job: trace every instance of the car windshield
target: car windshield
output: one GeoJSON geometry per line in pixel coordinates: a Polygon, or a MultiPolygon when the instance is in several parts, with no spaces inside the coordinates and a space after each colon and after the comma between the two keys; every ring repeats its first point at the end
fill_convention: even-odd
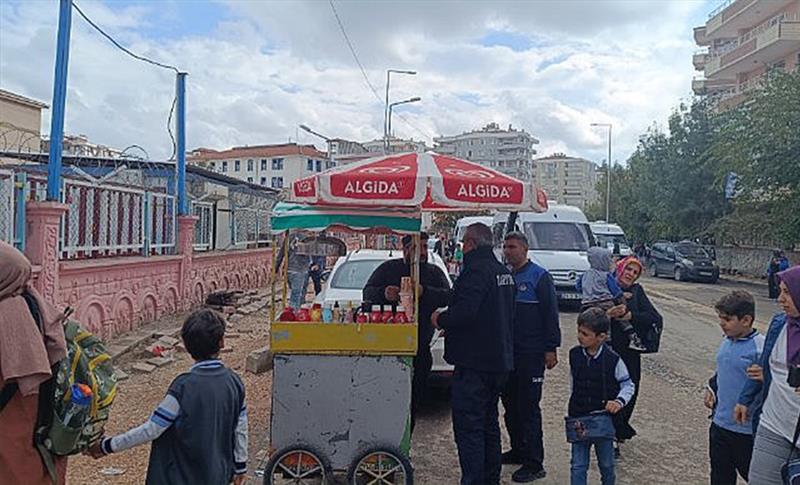
{"type": "Polygon", "coordinates": [[[534,222],[524,222],[524,231],[529,241],[530,249],[535,250],[582,251],[587,251],[591,244],[590,228],[585,224],[574,223],[534,222]]]}
{"type": "Polygon", "coordinates": [[[335,272],[330,284],[332,288],[359,290],[363,289],[374,270],[384,261],[379,259],[369,259],[365,260],[348,261],[342,264],[335,272]]]}
{"type": "Polygon", "coordinates": [[[707,251],[701,246],[693,244],[683,244],[679,245],[676,245],[676,251],[681,255],[688,258],[694,257],[697,258],[708,258],[710,257],[707,251]]]}
{"type": "Polygon", "coordinates": [[[620,247],[629,247],[624,235],[620,234],[619,235],[603,234],[595,234],[598,244],[602,247],[606,247],[613,250],[614,245],[618,243],[620,247]]]}

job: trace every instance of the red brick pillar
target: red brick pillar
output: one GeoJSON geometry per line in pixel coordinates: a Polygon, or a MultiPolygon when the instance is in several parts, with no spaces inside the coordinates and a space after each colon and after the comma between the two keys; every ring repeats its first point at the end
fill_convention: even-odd
{"type": "Polygon", "coordinates": [[[56,202],[46,201],[42,202],[26,202],[26,237],[25,254],[34,266],[38,266],[40,270],[35,286],[45,299],[54,303],[58,302],[59,282],[59,233],[61,218],[68,209],[68,205],[56,202]]]}

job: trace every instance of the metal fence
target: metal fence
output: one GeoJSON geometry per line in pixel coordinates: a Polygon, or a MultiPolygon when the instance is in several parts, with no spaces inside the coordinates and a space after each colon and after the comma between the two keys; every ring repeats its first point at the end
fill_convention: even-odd
{"type": "Polygon", "coordinates": [[[263,244],[270,242],[270,211],[263,209],[256,209],[239,207],[235,207],[232,212],[232,232],[234,244],[263,244]]]}
{"type": "Polygon", "coordinates": [[[194,245],[194,249],[198,251],[207,251],[212,249],[214,233],[214,222],[213,218],[214,210],[214,204],[206,202],[200,202],[192,201],[192,212],[194,216],[198,217],[198,221],[195,224],[194,245]]]}
{"type": "Polygon", "coordinates": [[[15,211],[15,186],[14,173],[9,171],[0,170],[0,240],[13,244],[15,239],[14,223],[15,211]]]}
{"type": "Polygon", "coordinates": [[[147,199],[148,203],[147,208],[146,219],[148,227],[146,233],[149,237],[147,239],[146,254],[173,254],[176,241],[176,218],[177,210],[175,197],[171,195],[160,193],[153,193],[147,192],[147,199]]]}

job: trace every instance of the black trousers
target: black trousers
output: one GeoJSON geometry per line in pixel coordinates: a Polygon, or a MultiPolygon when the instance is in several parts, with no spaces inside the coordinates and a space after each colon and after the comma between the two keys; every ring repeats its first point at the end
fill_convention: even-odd
{"type": "Polygon", "coordinates": [[[619,343],[619,349],[614,345],[615,341],[612,341],[612,346],[619,355],[626,366],[632,381],[635,386],[635,392],[629,403],[625,406],[613,417],[616,433],[617,440],[627,440],[632,438],[637,434],[635,429],[631,426],[630,421],[636,405],[638,395],[640,391],[641,375],[641,354],[627,347],[629,341],[625,340],[619,343]]]}
{"type": "Polygon", "coordinates": [[[752,435],[733,432],[720,427],[712,423],[709,430],[709,449],[711,474],[710,485],[737,485],[737,472],[746,482],[748,478],[754,439],[752,435]]]}
{"type": "Polygon", "coordinates": [[[504,421],[510,437],[511,445],[511,452],[521,458],[522,464],[538,470],[543,469],[544,449],[542,431],[542,416],[540,405],[544,376],[544,355],[540,354],[527,359],[524,366],[515,363],[515,370],[510,374],[508,382],[501,397],[504,409],[504,421]]]}
{"type": "Polygon", "coordinates": [[[498,417],[498,405],[499,397],[507,382],[508,373],[494,373],[456,367],[453,377],[451,402],[453,427],[458,452],[461,471],[461,485],[499,485],[501,469],[501,438],[498,417]]]}
{"type": "Polygon", "coordinates": [[[422,349],[418,349],[418,353],[413,360],[413,371],[411,401],[411,432],[413,433],[415,426],[416,418],[420,407],[424,399],[427,386],[427,382],[432,366],[432,356],[429,348],[427,345],[422,349]]]}

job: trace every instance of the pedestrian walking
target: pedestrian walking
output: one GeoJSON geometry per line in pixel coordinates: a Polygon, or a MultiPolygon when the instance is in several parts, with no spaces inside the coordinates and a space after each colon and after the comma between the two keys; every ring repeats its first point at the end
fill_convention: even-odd
{"type": "Polygon", "coordinates": [[[734,409],[735,422],[743,425],[751,418],[755,435],[749,473],[749,484],[754,485],[781,485],[785,484],[781,476],[781,468],[790,460],[795,461],[795,468],[800,467],[800,452],[797,441],[797,433],[800,426],[800,266],[796,266],[777,274],[780,291],[778,301],[784,311],[773,317],[767,332],[759,364],[748,370],[749,378],[734,409]]]}
{"type": "MultiPolygon", "coordinates": [[[[51,367],[66,357],[67,353],[66,343],[62,324],[64,316],[45,300],[31,286],[31,264],[25,256],[9,244],[0,241],[0,390],[0,435],[4,443],[0,448],[0,485],[28,484],[33,485],[52,485],[51,477],[34,443],[34,432],[37,426],[40,386],[52,378],[51,367]],[[39,318],[35,319],[31,308],[34,304],[39,318]]],[[[56,483],[64,485],[66,477],[67,457],[55,456],[56,483]]]]}
{"type": "Polygon", "coordinates": [[[525,235],[519,232],[510,232],[505,237],[503,251],[505,261],[512,272],[516,286],[516,293],[514,317],[514,369],[510,374],[508,383],[501,397],[504,409],[504,421],[510,437],[511,449],[502,455],[502,464],[518,464],[522,466],[512,474],[512,481],[521,483],[530,482],[547,476],[544,466],[544,446],[542,432],[542,415],[540,407],[545,369],[552,369],[558,364],[557,349],[561,343],[557,297],[553,279],[548,271],[527,259],[528,241],[525,235]]]}
{"type": "Polygon", "coordinates": [[[315,295],[319,295],[322,290],[322,275],[325,269],[326,265],[326,256],[313,256],[311,266],[309,271],[309,275],[312,281],[315,295]]]}
{"type": "Polygon", "coordinates": [[[779,285],[777,278],[778,273],[787,269],[791,266],[783,251],[774,251],[774,252],[767,269],[768,289],[768,297],[771,299],[777,299],[780,292],[779,285]]]}
{"type": "MultiPolygon", "coordinates": [[[[650,301],[643,287],[637,282],[643,271],[643,266],[637,258],[630,256],[618,262],[616,279],[624,293],[625,303],[613,307],[607,311],[609,317],[632,325],[641,344],[650,353],[656,352],[659,346],[663,325],[663,318],[650,301]]],[[[611,325],[611,346],[624,361],[635,387],[634,394],[629,403],[614,418],[617,442],[622,443],[634,437],[637,433],[630,423],[641,387],[641,351],[630,348],[630,339],[624,333],[625,325],[611,325]]],[[[619,456],[619,447],[614,452],[619,456]]]]}
{"type": "Polygon", "coordinates": [[[120,435],[105,438],[89,449],[89,453],[96,458],[152,442],[146,479],[146,485],[177,484],[207,484],[212,485],[243,484],[247,468],[247,452],[248,432],[244,385],[236,373],[222,364],[217,355],[224,346],[225,319],[212,310],[204,309],[192,313],[182,325],[181,336],[186,349],[196,362],[189,371],[178,376],[170,385],[166,395],[146,422],[120,435]]]}
{"type": "Polygon", "coordinates": [[[567,436],[572,445],[570,485],[586,485],[590,456],[590,448],[594,446],[603,485],[615,485],[614,427],[610,415],[615,415],[631,401],[635,391],[635,387],[621,358],[613,349],[605,344],[610,330],[610,319],[602,309],[595,307],[583,311],[578,318],[578,345],[571,349],[569,355],[571,387],[566,424],[567,436]]]}
{"type": "MultiPolygon", "coordinates": [[[[431,315],[436,309],[447,305],[450,297],[450,287],[446,276],[438,266],[428,262],[428,233],[422,232],[420,236],[420,262],[419,266],[420,284],[420,298],[419,302],[417,352],[413,362],[414,369],[412,387],[411,427],[413,432],[419,407],[423,401],[428,378],[432,365],[432,357],[430,346],[434,330],[431,324],[431,315]]],[[[390,260],[383,263],[374,270],[363,289],[363,300],[376,305],[397,305],[400,300],[401,279],[411,275],[411,264],[416,251],[413,239],[409,234],[402,237],[403,258],[390,260]]]]}
{"type": "Polygon", "coordinates": [[[745,291],[737,290],[721,298],[715,305],[724,337],[716,356],[716,372],[709,382],[704,399],[705,406],[712,410],[712,421],[709,432],[710,485],[737,485],[737,473],[746,481],[748,477],[753,445],[753,434],[752,425],[749,419],[742,423],[737,423],[734,419],[734,408],[741,392],[748,380],[747,369],[758,363],[764,344],[764,336],[758,333],[753,327],[755,316],[755,303],[752,295],[745,291]]]}
{"type": "Polygon", "coordinates": [[[487,226],[478,223],[468,226],[463,240],[464,268],[455,284],[451,301],[447,310],[434,312],[431,324],[446,331],[445,360],[454,366],[451,401],[453,426],[461,470],[461,485],[498,485],[500,481],[501,463],[501,448],[498,415],[498,400],[513,367],[513,321],[515,286],[512,274],[496,258],[492,249],[492,232],[487,226]]]}

